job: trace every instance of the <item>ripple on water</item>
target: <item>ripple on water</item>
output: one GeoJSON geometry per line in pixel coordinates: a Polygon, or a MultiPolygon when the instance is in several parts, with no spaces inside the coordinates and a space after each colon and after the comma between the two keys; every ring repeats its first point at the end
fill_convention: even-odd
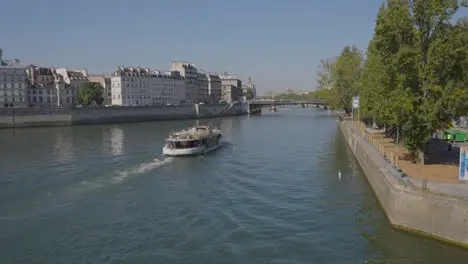
{"type": "Polygon", "coordinates": [[[0,160],[31,160],[30,167],[1,163],[0,196],[0,244],[4,253],[0,258],[0,263],[273,263],[361,263],[366,260],[370,263],[394,262],[399,263],[462,263],[468,255],[464,252],[391,230],[380,207],[354,159],[337,132],[334,119],[311,109],[293,109],[257,117],[226,118],[208,121],[227,130],[222,149],[203,157],[179,159],[154,159],[155,149],[159,151],[168,132],[174,128],[192,125],[194,121],[144,123],[82,127],[52,130],[42,135],[39,142],[60,143],[52,150],[48,148],[37,149],[36,153],[47,153],[53,151],[53,155],[38,155],[37,159],[24,157],[27,152],[0,154],[0,160]],[[337,170],[342,170],[342,179],[337,178],[337,170]]]}

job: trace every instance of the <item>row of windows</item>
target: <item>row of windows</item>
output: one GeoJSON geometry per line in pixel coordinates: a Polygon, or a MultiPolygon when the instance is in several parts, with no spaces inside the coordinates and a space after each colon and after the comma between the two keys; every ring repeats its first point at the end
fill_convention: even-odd
{"type": "Polygon", "coordinates": [[[23,97],[0,97],[0,102],[25,102],[25,98],[23,97]]]}
{"type": "Polygon", "coordinates": [[[0,92],[0,95],[9,96],[14,96],[12,95],[20,96],[24,96],[24,93],[23,92],[13,91],[15,92],[7,91],[3,91],[5,92],[0,92]]]}
{"type": "MultiPolygon", "coordinates": [[[[169,103],[179,103],[179,101],[169,100],[159,100],[157,101],[153,99],[152,101],[150,100],[125,100],[121,103],[126,106],[133,105],[165,105],[169,103]]],[[[116,102],[114,102],[114,104],[119,104],[116,102]]]]}
{"type": "Polygon", "coordinates": [[[141,96],[122,96],[119,93],[118,95],[114,95],[113,94],[112,99],[136,99],[149,99],[153,98],[153,100],[160,98],[173,98],[177,96],[168,95],[165,95],[156,97],[146,96],[145,95],[141,96]]]}
{"type": "Polygon", "coordinates": [[[0,81],[5,81],[9,82],[10,81],[25,81],[27,80],[27,76],[25,75],[0,75],[0,81]]]}
{"type": "MultiPolygon", "coordinates": [[[[36,103],[41,103],[45,102],[50,103],[54,102],[53,103],[57,102],[57,100],[56,98],[46,97],[47,98],[39,97],[32,97],[30,96],[29,98],[29,102],[36,103]]],[[[60,100],[61,103],[65,102],[68,104],[74,102],[74,98],[72,97],[68,97],[64,99],[66,100],[60,100]]]]}
{"type": "Polygon", "coordinates": [[[36,79],[38,82],[53,81],[55,80],[55,77],[53,76],[46,76],[48,77],[43,76],[39,77],[41,78],[37,77],[36,79]]]}
{"type": "MultiPolygon", "coordinates": [[[[151,85],[145,84],[131,84],[125,83],[127,84],[122,84],[122,87],[133,88],[151,88],[155,89],[160,88],[166,88],[181,87],[181,88],[185,86],[181,85],[179,86],[168,84],[160,83],[151,85]]],[[[111,87],[113,88],[121,88],[120,85],[121,84],[116,84],[111,87]]]]}
{"type": "Polygon", "coordinates": [[[119,88],[114,88],[111,90],[118,92],[155,92],[163,90],[178,91],[185,91],[184,87],[161,87],[154,89],[153,89],[145,87],[141,89],[119,88]]]}
{"type": "Polygon", "coordinates": [[[0,83],[0,89],[25,89],[27,87],[26,83],[0,83]]]}
{"type": "MultiPolygon", "coordinates": [[[[49,95],[51,94],[55,94],[55,90],[47,89],[39,89],[37,90],[28,90],[28,94],[38,94],[40,95],[45,94],[49,95]]],[[[61,89],[60,92],[61,93],[66,95],[75,94],[76,92],[76,91],[68,89],[61,89]]]]}

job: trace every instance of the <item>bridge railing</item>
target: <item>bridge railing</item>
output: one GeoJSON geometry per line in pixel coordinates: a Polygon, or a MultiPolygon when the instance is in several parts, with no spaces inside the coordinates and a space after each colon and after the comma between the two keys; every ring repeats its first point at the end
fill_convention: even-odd
{"type": "Polygon", "coordinates": [[[327,104],[325,100],[318,99],[316,100],[311,100],[295,101],[277,100],[271,101],[273,100],[254,101],[249,102],[252,104],[271,104],[275,103],[276,104],[327,104]]]}

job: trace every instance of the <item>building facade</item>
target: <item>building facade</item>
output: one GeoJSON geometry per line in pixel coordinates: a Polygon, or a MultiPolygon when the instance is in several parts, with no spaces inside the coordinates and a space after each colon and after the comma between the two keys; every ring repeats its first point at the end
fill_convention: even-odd
{"type": "Polygon", "coordinates": [[[19,59],[11,60],[3,60],[2,55],[2,51],[0,48],[0,108],[11,107],[27,107],[27,92],[28,80],[26,72],[25,67],[21,65],[19,59]]]}
{"type": "Polygon", "coordinates": [[[242,89],[237,87],[233,85],[222,85],[222,99],[221,101],[230,103],[242,101],[243,93],[242,89]]]}
{"type": "Polygon", "coordinates": [[[198,75],[198,95],[197,100],[198,102],[207,103],[209,102],[209,85],[208,78],[206,74],[207,73],[201,73],[199,74],[198,75]]]}
{"type": "Polygon", "coordinates": [[[88,73],[86,69],[81,69],[75,70],[62,68],[58,68],[53,70],[55,78],[55,82],[57,94],[57,107],[64,107],[66,108],[75,106],[76,97],[78,90],[85,84],[89,82],[88,77],[88,73]]]}
{"type": "Polygon", "coordinates": [[[192,63],[174,61],[171,65],[171,71],[179,72],[181,76],[185,78],[186,86],[186,103],[193,104],[191,103],[196,103],[200,102],[200,98],[200,94],[204,94],[199,92],[200,88],[199,79],[199,73],[197,68],[195,64],[190,64],[192,63]]]}
{"type": "Polygon", "coordinates": [[[184,103],[186,99],[186,87],[185,78],[182,77],[179,72],[169,72],[163,73],[159,71],[153,71],[149,68],[129,67],[119,66],[117,70],[111,78],[111,92],[112,96],[111,105],[130,106],[157,105],[178,104],[184,103]]]}
{"type": "Polygon", "coordinates": [[[112,75],[110,74],[104,74],[100,75],[89,75],[88,78],[89,82],[93,83],[97,83],[101,85],[103,89],[102,93],[103,97],[103,101],[102,104],[105,105],[111,105],[112,98],[111,79],[112,75]]]}
{"type": "Polygon", "coordinates": [[[239,77],[226,73],[220,73],[219,76],[221,80],[222,90],[222,101],[231,102],[242,101],[243,97],[242,81],[241,81],[239,77]]]}
{"type": "Polygon", "coordinates": [[[245,85],[243,91],[244,95],[246,95],[248,90],[251,90],[252,92],[252,98],[253,96],[252,100],[255,100],[257,94],[255,85],[252,81],[251,77],[249,75],[248,81],[246,87],[245,85]]]}
{"type": "Polygon", "coordinates": [[[208,82],[208,101],[211,103],[219,103],[222,99],[222,83],[220,77],[216,74],[215,74],[210,73],[206,74],[208,82]]]}
{"type": "Polygon", "coordinates": [[[28,77],[28,82],[27,99],[29,107],[53,107],[57,106],[57,93],[55,79],[55,75],[52,68],[39,67],[34,65],[30,65],[26,67],[26,73],[28,77]]]}

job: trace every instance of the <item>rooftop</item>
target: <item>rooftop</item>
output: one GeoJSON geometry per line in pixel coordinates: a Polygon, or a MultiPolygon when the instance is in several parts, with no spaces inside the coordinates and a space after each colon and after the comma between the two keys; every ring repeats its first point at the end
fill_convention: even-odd
{"type": "Polygon", "coordinates": [[[149,69],[151,68],[146,68],[127,66],[118,66],[118,67],[117,71],[112,75],[115,76],[132,76],[153,77],[160,77],[171,78],[175,78],[179,79],[182,78],[178,72],[170,71],[162,72],[164,71],[154,70],[149,69]]]}
{"type": "Polygon", "coordinates": [[[24,66],[20,64],[20,60],[18,59],[14,59],[16,60],[0,60],[0,67],[7,68],[25,68],[24,66]]]}
{"type": "Polygon", "coordinates": [[[222,73],[218,73],[217,75],[218,75],[220,79],[227,80],[240,80],[240,78],[239,77],[232,74],[230,74],[226,72],[222,73]]]}

